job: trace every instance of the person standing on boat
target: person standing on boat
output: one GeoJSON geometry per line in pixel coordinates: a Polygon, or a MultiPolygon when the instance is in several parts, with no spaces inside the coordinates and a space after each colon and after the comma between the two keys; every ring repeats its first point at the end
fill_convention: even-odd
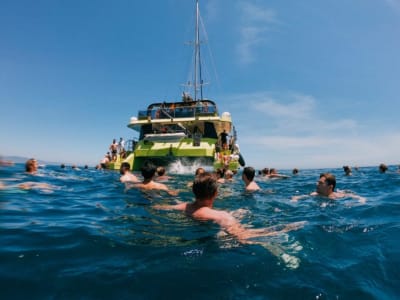
{"type": "Polygon", "coordinates": [[[121,159],[125,159],[126,157],[125,142],[123,138],[121,136],[118,144],[118,149],[119,155],[121,159]]]}
{"type": "Polygon", "coordinates": [[[116,161],[117,157],[118,147],[118,142],[117,144],[116,139],[113,139],[113,141],[109,148],[109,149],[111,152],[112,157],[112,161],[116,161]]]}
{"type": "Polygon", "coordinates": [[[123,138],[121,136],[118,144],[118,149],[120,154],[125,151],[125,142],[123,138]]]}
{"type": "Polygon", "coordinates": [[[225,129],[224,128],[223,132],[220,133],[221,144],[223,149],[224,149],[224,145],[227,145],[227,141],[228,133],[227,134],[225,129]]]}

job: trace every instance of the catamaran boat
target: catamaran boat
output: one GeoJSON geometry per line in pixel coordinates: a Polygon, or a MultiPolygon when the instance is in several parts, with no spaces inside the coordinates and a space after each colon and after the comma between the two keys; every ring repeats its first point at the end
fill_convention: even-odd
{"type": "Polygon", "coordinates": [[[180,160],[183,165],[189,165],[195,161],[199,164],[206,166],[211,166],[215,169],[229,169],[235,171],[245,164],[237,143],[237,135],[230,113],[226,112],[220,114],[216,103],[212,100],[203,98],[201,71],[199,31],[199,4],[196,0],[196,33],[194,45],[195,56],[193,85],[194,98],[184,91],[180,100],[175,102],[166,102],[152,103],[144,110],[139,111],[137,116],[131,118],[127,126],[137,132],[139,136],[137,140],[132,140],[128,145],[127,153],[122,156],[118,155],[116,160],[109,163],[109,169],[119,169],[122,162],[128,162],[133,170],[139,170],[146,159],[151,161],[158,166],[167,166],[172,162],[180,160]],[[228,142],[224,136],[229,134],[230,138],[228,142]]]}

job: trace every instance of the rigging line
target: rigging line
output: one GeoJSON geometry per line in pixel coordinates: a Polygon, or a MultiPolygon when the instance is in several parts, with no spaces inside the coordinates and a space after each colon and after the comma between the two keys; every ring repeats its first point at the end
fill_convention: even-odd
{"type": "MultiPolygon", "coordinates": [[[[212,69],[214,76],[215,77],[217,86],[221,89],[221,86],[217,70],[215,62],[211,49],[210,45],[207,43],[208,54],[210,58],[212,69]]],[[[200,23],[202,31],[204,36],[204,40],[207,41],[209,41],[207,32],[202,18],[200,16],[200,23]]]]}

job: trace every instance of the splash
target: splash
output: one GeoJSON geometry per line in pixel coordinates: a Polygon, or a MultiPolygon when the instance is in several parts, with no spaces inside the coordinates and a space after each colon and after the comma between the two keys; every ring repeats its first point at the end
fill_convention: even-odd
{"type": "Polygon", "coordinates": [[[177,174],[184,175],[188,174],[190,175],[194,175],[197,168],[201,167],[207,170],[208,171],[213,171],[212,166],[205,166],[203,161],[199,160],[190,160],[180,159],[173,162],[168,166],[167,171],[171,174],[177,174]]]}

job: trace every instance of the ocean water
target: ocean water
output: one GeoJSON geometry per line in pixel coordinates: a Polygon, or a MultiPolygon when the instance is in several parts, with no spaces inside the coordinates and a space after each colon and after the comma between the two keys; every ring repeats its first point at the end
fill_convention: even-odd
{"type": "MultiPolygon", "coordinates": [[[[394,171],[381,175],[376,167],[361,168],[348,178],[344,176],[342,169],[304,170],[288,179],[266,180],[255,178],[264,191],[246,195],[239,174],[234,182],[221,185],[215,208],[230,211],[247,227],[256,228],[275,226],[279,227],[292,222],[306,221],[303,228],[272,237],[257,238],[257,244],[240,244],[234,237],[224,234],[216,224],[192,220],[179,212],[155,210],[152,205],[174,203],[175,197],[158,193],[144,193],[138,190],[125,190],[117,172],[107,171],[62,169],[58,166],[44,166],[36,176],[25,174],[22,164],[0,168],[0,180],[4,186],[0,191],[0,299],[327,299],[399,299],[400,292],[400,174],[394,171]],[[334,201],[318,197],[307,197],[297,202],[290,201],[292,196],[314,192],[319,173],[329,170],[336,175],[338,189],[351,191],[367,199],[365,205],[350,197],[334,201]],[[22,190],[17,185],[24,182],[45,183],[51,186],[22,190]]],[[[194,198],[187,184],[193,180],[194,168],[175,166],[168,171],[174,177],[166,183],[172,188],[181,190],[178,200],[190,201],[194,198]]]]}

